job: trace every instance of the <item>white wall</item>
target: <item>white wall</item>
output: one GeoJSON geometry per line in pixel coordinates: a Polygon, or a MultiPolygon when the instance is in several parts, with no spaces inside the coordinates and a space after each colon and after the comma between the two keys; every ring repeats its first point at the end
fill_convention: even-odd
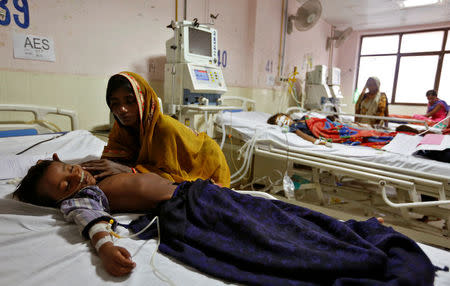
{"type": "MultiPolygon", "coordinates": [[[[145,77],[162,98],[163,92],[165,53],[165,43],[174,33],[166,27],[175,17],[175,0],[137,0],[131,1],[115,0],[79,1],[59,0],[29,1],[30,25],[27,29],[19,28],[13,21],[7,26],[0,26],[0,103],[30,103],[76,110],[79,115],[81,128],[89,129],[109,122],[109,112],[104,100],[107,79],[113,74],[123,70],[137,72],[145,77]],[[13,33],[22,33],[53,38],[55,45],[56,62],[17,59],[13,57],[13,33]]],[[[227,66],[222,70],[231,95],[239,95],[257,99],[257,109],[268,112],[276,112],[285,108],[288,101],[280,95],[280,89],[272,86],[278,70],[281,33],[282,1],[268,0],[189,0],[187,8],[187,19],[199,18],[200,22],[209,21],[209,14],[220,14],[214,26],[219,31],[219,48],[227,53],[227,66]],[[267,70],[267,62],[271,68],[267,70]]],[[[309,31],[301,32],[296,31],[286,39],[285,72],[292,72],[294,65],[302,66],[306,54],[312,56],[314,64],[327,64],[328,55],[324,46],[331,26],[320,20],[317,25],[309,31]]],[[[294,14],[299,4],[294,0],[289,0],[289,14],[294,14]]],[[[183,1],[179,1],[178,20],[183,18],[183,1]]],[[[7,7],[15,14],[13,3],[9,0],[7,7]]]]}

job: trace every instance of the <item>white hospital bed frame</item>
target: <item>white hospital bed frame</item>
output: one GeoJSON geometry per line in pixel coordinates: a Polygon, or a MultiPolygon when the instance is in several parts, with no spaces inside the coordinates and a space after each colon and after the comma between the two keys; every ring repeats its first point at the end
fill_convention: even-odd
{"type": "Polygon", "coordinates": [[[41,106],[35,105],[13,104],[0,104],[0,111],[10,111],[27,112],[31,112],[34,116],[34,120],[28,122],[18,123],[15,121],[0,122],[1,126],[1,130],[11,130],[25,128],[29,128],[37,125],[48,129],[48,121],[45,120],[45,116],[49,114],[54,114],[69,117],[71,124],[71,130],[78,130],[78,117],[76,112],[69,110],[52,107],[41,106]]]}
{"type": "MultiPolygon", "coordinates": [[[[235,183],[245,176],[253,168],[253,182],[257,181],[254,169],[264,163],[263,158],[287,163],[287,169],[290,175],[298,174],[309,179],[311,183],[301,185],[300,189],[296,195],[297,199],[312,190],[316,201],[323,207],[332,208],[335,206],[330,202],[330,198],[337,198],[345,202],[350,207],[363,208],[366,216],[381,214],[394,218],[394,223],[413,230],[417,236],[411,233],[407,234],[421,241],[450,248],[450,207],[450,177],[428,173],[343,157],[315,151],[289,148],[288,151],[277,142],[265,139],[259,141],[256,134],[247,144],[250,150],[245,159],[239,174],[233,174],[231,180],[235,183]],[[445,222],[441,229],[416,220],[418,214],[438,217],[445,222]],[[394,188],[397,194],[395,199],[391,199],[388,195],[387,188],[394,188]],[[436,198],[435,201],[421,202],[421,194],[436,198]]],[[[224,126],[217,126],[218,130],[223,131],[224,126]]],[[[280,190],[279,186],[273,190],[280,190]]]]}

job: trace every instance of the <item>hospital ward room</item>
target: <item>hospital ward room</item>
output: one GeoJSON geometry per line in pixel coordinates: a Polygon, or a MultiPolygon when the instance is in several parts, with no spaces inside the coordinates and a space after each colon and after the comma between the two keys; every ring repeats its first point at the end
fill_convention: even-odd
{"type": "Polygon", "coordinates": [[[403,285],[450,285],[450,0],[96,0],[92,1],[46,0],[0,0],[0,285],[403,285]]]}

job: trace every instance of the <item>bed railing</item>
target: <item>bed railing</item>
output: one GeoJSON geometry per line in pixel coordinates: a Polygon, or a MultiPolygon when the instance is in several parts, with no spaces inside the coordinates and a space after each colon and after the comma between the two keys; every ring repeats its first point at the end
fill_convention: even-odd
{"type": "Polygon", "coordinates": [[[357,179],[370,181],[378,185],[381,192],[385,192],[385,186],[388,184],[394,187],[407,191],[409,199],[412,203],[393,203],[384,196],[383,197],[386,204],[396,208],[426,207],[440,205],[446,205],[450,204],[448,197],[450,190],[450,177],[397,167],[387,166],[382,164],[353,159],[321,152],[317,152],[298,148],[289,148],[289,150],[278,148],[279,143],[269,139],[258,140],[258,135],[255,135],[248,145],[245,151],[244,161],[241,169],[232,175],[234,184],[248,172],[249,161],[253,159],[253,154],[260,155],[271,158],[285,160],[295,163],[313,168],[313,184],[310,186],[316,190],[319,200],[324,204],[324,196],[321,189],[319,174],[314,174],[314,170],[326,170],[333,173],[344,175],[357,179]],[[432,202],[422,202],[419,194],[426,194],[437,198],[437,200],[432,202]]]}
{"type": "Polygon", "coordinates": [[[223,105],[227,101],[238,101],[240,102],[240,106],[243,110],[247,111],[251,110],[255,110],[256,102],[256,101],[251,99],[238,96],[222,96],[220,99],[223,105]]]}
{"type": "MultiPolygon", "coordinates": [[[[263,145],[256,145],[254,149],[254,155],[289,162],[289,169],[291,174],[297,174],[297,169],[294,164],[311,167],[310,176],[311,183],[300,186],[301,193],[311,189],[315,193],[318,201],[322,206],[329,206],[328,198],[335,197],[363,208],[365,212],[390,214],[396,217],[401,217],[407,225],[432,233],[436,233],[437,228],[419,223],[410,213],[426,215],[432,215],[442,219],[444,223],[442,229],[437,231],[445,237],[450,236],[450,212],[448,208],[450,204],[450,177],[426,173],[402,168],[385,166],[380,164],[356,160],[333,155],[304,150],[285,150],[268,145],[266,140],[263,145]],[[388,195],[387,186],[395,187],[396,195],[394,201],[388,195]],[[331,174],[331,181],[323,181],[323,172],[331,174]],[[436,198],[431,201],[422,201],[421,194],[436,198]]],[[[450,247],[449,239],[441,239],[440,244],[450,247]]],[[[305,172],[302,168],[299,174],[303,177],[305,172]]],[[[434,237],[431,241],[435,242],[434,237]]]]}
{"type": "MultiPolygon", "coordinates": [[[[390,117],[381,116],[363,115],[359,114],[343,113],[332,112],[322,111],[315,111],[318,113],[326,115],[335,115],[350,116],[362,118],[376,119],[380,120],[393,121],[409,123],[417,123],[424,124],[425,127],[428,127],[427,122],[428,121],[422,120],[404,118],[390,117]]],[[[286,114],[291,114],[297,112],[305,112],[305,111],[298,107],[290,107],[286,109],[286,114]]]]}
{"type": "Polygon", "coordinates": [[[52,107],[40,106],[35,105],[13,104],[0,104],[0,111],[14,111],[29,112],[33,113],[34,117],[33,123],[39,124],[45,122],[45,116],[49,114],[53,114],[70,117],[71,125],[72,130],[78,129],[78,118],[76,112],[69,110],[52,107]]]}
{"type": "Polygon", "coordinates": [[[390,167],[375,163],[356,160],[333,155],[303,150],[295,150],[290,149],[288,155],[286,150],[270,146],[266,149],[261,146],[255,146],[255,154],[260,154],[274,158],[292,161],[299,164],[331,171],[357,178],[369,180],[376,182],[385,182],[379,186],[383,187],[388,183],[396,187],[402,188],[408,191],[410,200],[414,202],[414,205],[400,205],[394,206],[400,208],[430,206],[430,203],[420,202],[420,197],[417,192],[417,189],[422,190],[428,194],[439,197],[439,200],[434,202],[431,205],[450,204],[450,200],[447,200],[446,189],[449,189],[450,178],[438,175],[425,173],[396,167],[390,167]]]}

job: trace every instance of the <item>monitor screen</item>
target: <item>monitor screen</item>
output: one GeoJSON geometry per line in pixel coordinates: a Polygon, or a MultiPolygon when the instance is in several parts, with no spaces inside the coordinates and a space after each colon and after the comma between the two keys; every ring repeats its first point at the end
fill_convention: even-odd
{"type": "Polygon", "coordinates": [[[200,80],[209,81],[209,78],[206,70],[204,70],[194,69],[194,72],[197,80],[200,80]]]}
{"type": "Polygon", "coordinates": [[[212,56],[211,53],[212,53],[211,48],[211,34],[212,33],[201,30],[190,27],[189,28],[189,53],[194,54],[210,57],[212,56]]]}

